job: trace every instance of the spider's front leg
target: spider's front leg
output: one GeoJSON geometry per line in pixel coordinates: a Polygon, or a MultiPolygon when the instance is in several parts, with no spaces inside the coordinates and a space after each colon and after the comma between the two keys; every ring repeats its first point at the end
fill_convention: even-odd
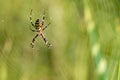
{"type": "Polygon", "coordinates": [[[30,22],[33,27],[35,26],[32,21],[32,10],[31,8],[30,17],[30,22]]]}
{"type": "MultiPolygon", "coordinates": [[[[31,8],[30,17],[30,22],[33,27],[35,27],[34,23],[33,25],[32,16],[32,10],[31,8]]],[[[30,27],[30,30],[34,32],[38,32],[40,31],[34,30],[30,27]]]]}
{"type": "Polygon", "coordinates": [[[38,33],[32,40],[32,41],[31,45],[33,49],[34,45],[35,40],[39,35],[38,33]]]}

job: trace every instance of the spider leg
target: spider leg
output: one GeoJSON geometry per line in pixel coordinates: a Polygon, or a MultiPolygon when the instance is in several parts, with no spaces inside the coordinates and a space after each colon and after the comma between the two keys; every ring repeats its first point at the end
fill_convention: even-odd
{"type": "Polygon", "coordinates": [[[45,19],[45,9],[43,9],[43,12],[42,21],[46,20],[45,19]]]}
{"type": "MultiPolygon", "coordinates": [[[[43,13],[42,20],[42,25],[44,25],[45,19],[45,8],[43,13]]],[[[44,30],[52,23],[50,23],[46,25],[43,29],[44,30]]]]}
{"type": "Polygon", "coordinates": [[[31,45],[33,49],[34,45],[35,40],[39,35],[38,33],[32,40],[31,45]]]}
{"type": "Polygon", "coordinates": [[[35,26],[32,21],[32,10],[31,8],[30,17],[30,22],[32,26],[35,26]]]}
{"type": "Polygon", "coordinates": [[[41,17],[40,18],[40,19],[42,23],[42,25],[44,25],[45,19],[45,9],[43,9],[43,12],[41,17]]]}
{"type": "Polygon", "coordinates": [[[43,29],[44,30],[52,23],[48,23],[43,29]]]}
{"type": "Polygon", "coordinates": [[[52,46],[47,40],[42,32],[40,34],[43,40],[48,48],[51,46],[52,46]]]}
{"type": "Polygon", "coordinates": [[[37,32],[38,32],[38,31],[30,29],[32,30],[30,31],[37,32]]]}
{"type": "Polygon", "coordinates": [[[40,31],[34,30],[30,27],[30,30],[33,32],[38,32],[40,31]]]}

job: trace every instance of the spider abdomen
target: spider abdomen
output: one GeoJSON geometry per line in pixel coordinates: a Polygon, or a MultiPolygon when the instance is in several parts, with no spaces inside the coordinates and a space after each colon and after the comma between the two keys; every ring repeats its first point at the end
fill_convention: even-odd
{"type": "Polygon", "coordinates": [[[38,18],[35,23],[35,26],[34,26],[37,31],[40,27],[40,23],[38,18]]]}

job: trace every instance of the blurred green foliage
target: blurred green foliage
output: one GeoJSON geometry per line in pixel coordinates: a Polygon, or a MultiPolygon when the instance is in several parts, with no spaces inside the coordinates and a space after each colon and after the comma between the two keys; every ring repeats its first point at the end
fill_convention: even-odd
{"type": "Polygon", "coordinates": [[[85,6],[84,1],[87,3],[90,8],[92,15],[93,20],[96,26],[97,32],[101,46],[101,50],[102,50],[107,60],[108,68],[108,80],[117,80],[117,78],[120,73],[117,73],[119,67],[120,49],[120,36],[119,38],[120,32],[120,0],[62,0],[0,0],[0,80],[98,80],[95,74],[96,74],[93,60],[91,55],[89,33],[88,35],[87,31],[84,14],[85,6]],[[32,49],[30,45],[32,38],[37,34],[30,31],[29,27],[31,26],[29,18],[31,9],[33,9],[33,21],[41,16],[43,9],[47,10],[46,11],[46,24],[51,22],[51,24],[44,32],[45,35],[49,42],[51,42],[53,46],[49,50],[45,45],[40,36],[36,40],[34,49],[32,49]]]}

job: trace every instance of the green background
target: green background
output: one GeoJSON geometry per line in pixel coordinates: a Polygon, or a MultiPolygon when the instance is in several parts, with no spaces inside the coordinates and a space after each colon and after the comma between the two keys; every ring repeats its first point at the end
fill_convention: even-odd
{"type": "Polygon", "coordinates": [[[120,5],[120,0],[0,0],[0,80],[103,80],[105,79],[100,79],[96,75],[94,63],[94,59],[92,57],[90,44],[91,40],[88,32],[87,31],[87,25],[90,25],[85,20],[85,14],[86,6],[88,6],[91,12],[92,18],[96,28],[96,34],[98,38],[101,45],[101,50],[107,62],[108,75],[106,76],[108,80],[119,80],[120,73],[119,68],[120,44],[120,5]],[[44,33],[47,39],[53,46],[49,50],[45,45],[41,37],[36,38],[34,49],[31,48],[30,44],[33,38],[37,34],[30,31],[29,27],[31,26],[29,18],[31,9],[33,9],[33,14],[32,16],[33,22],[42,15],[44,8],[46,12],[46,25],[51,21],[51,25],[44,31],[44,33]]]}

